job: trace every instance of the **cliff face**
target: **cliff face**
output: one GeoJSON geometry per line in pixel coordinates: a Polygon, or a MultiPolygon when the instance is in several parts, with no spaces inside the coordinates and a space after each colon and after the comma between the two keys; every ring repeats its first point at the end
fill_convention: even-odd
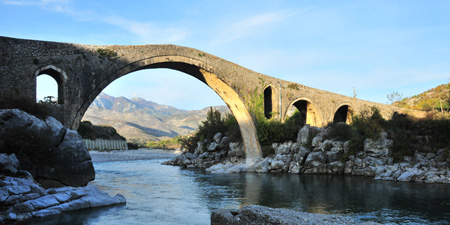
{"type": "MultiPolygon", "coordinates": [[[[206,114],[209,108],[191,111],[178,109],[170,106],[157,104],[157,103],[140,98],[136,98],[128,99],[124,97],[113,97],[103,93],[96,98],[89,108],[83,118],[84,121],[89,121],[96,125],[106,125],[114,127],[118,133],[129,139],[137,139],[160,140],[186,134],[195,130],[206,118],[206,114]]],[[[226,106],[219,106],[215,107],[222,112],[230,112],[226,106]]]]}

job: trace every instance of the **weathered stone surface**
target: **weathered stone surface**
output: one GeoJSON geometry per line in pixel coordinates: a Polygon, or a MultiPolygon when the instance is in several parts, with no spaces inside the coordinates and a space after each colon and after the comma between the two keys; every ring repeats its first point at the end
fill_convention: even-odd
{"type": "Polygon", "coordinates": [[[324,174],[328,173],[327,165],[320,165],[322,166],[313,167],[315,168],[306,169],[304,172],[306,174],[324,174]]]}
{"type": "Polygon", "coordinates": [[[1,201],[2,206],[7,208],[0,212],[0,218],[4,219],[10,222],[24,220],[33,217],[43,217],[58,214],[62,212],[86,208],[91,208],[119,204],[125,204],[126,202],[125,198],[121,195],[117,195],[111,198],[108,194],[101,191],[96,187],[91,185],[84,187],[66,187],[50,189],[43,191],[35,187],[36,185],[32,178],[26,180],[21,178],[9,177],[5,177],[5,185],[7,186],[0,187],[0,193],[8,196],[9,202],[1,201]],[[9,193],[7,190],[22,190],[9,193]],[[23,192],[27,192],[32,191],[24,196],[23,192]],[[22,186],[15,186],[19,184],[22,186]],[[22,188],[27,186],[29,188],[22,188]]]}
{"type": "Polygon", "coordinates": [[[14,153],[9,155],[5,153],[1,153],[3,154],[0,154],[0,172],[3,173],[7,173],[14,174],[18,172],[17,168],[19,167],[19,161],[15,155],[14,153]]]}
{"type": "Polygon", "coordinates": [[[217,144],[221,144],[220,143],[222,139],[222,135],[223,137],[222,133],[218,132],[220,133],[216,133],[213,138],[213,139],[217,144]]]}
{"type": "Polygon", "coordinates": [[[228,147],[230,142],[230,138],[229,138],[226,136],[224,136],[221,141],[220,144],[220,146],[219,147],[223,149],[227,148],[228,147]]]}
{"type": "Polygon", "coordinates": [[[321,151],[317,151],[319,152],[311,152],[308,156],[305,162],[305,167],[308,168],[316,167],[320,166],[324,164],[326,159],[325,153],[321,151]]]}
{"type": "Polygon", "coordinates": [[[211,142],[208,146],[208,151],[213,152],[211,151],[216,151],[218,149],[219,145],[217,142],[211,142]]]}
{"type": "Polygon", "coordinates": [[[268,168],[271,164],[271,160],[270,158],[266,158],[264,159],[258,163],[257,164],[255,167],[256,172],[263,173],[269,172],[269,168],[268,168]]]}
{"type": "Polygon", "coordinates": [[[304,125],[300,130],[297,137],[297,142],[299,145],[303,145],[307,144],[310,132],[310,126],[308,125],[304,125]]]}
{"type": "MultiPolygon", "coordinates": [[[[221,209],[214,211],[211,215],[211,225],[223,225],[227,224],[240,225],[249,225],[272,224],[288,225],[309,224],[314,225],[323,224],[325,225],[330,224],[357,224],[353,219],[336,215],[331,215],[315,214],[303,212],[298,212],[286,209],[277,209],[254,205],[248,205],[239,210],[234,209],[230,210],[221,209]]],[[[374,223],[365,223],[368,224],[376,224],[374,223]]]]}
{"type": "MultiPolygon", "coordinates": [[[[75,131],[64,128],[60,122],[50,116],[44,121],[17,109],[5,109],[0,111],[0,131],[4,132],[8,132],[15,129],[21,129],[33,132],[39,135],[48,136],[48,143],[42,143],[50,147],[48,149],[44,148],[28,152],[27,154],[15,154],[20,162],[25,162],[26,167],[34,176],[36,180],[43,182],[48,180],[65,185],[78,186],[83,186],[95,178],[95,174],[91,159],[89,154],[80,135],[75,131]]],[[[0,133],[1,136],[6,133],[0,133]]]]}
{"type": "Polygon", "coordinates": [[[53,196],[49,195],[48,196],[44,196],[40,198],[33,200],[27,201],[36,209],[41,209],[46,208],[59,204],[59,203],[53,196]]]}
{"type": "Polygon", "coordinates": [[[380,133],[380,137],[378,140],[366,139],[364,142],[364,153],[370,156],[375,157],[388,157],[390,153],[389,149],[392,145],[392,140],[388,139],[387,138],[387,134],[386,132],[382,132],[380,133]]]}
{"type": "Polygon", "coordinates": [[[280,170],[278,171],[276,172],[280,172],[284,164],[284,162],[280,160],[273,160],[270,165],[272,170],[280,170]]]}
{"type": "Polygon", "coordinates": [[[344,168],[345,166],[342,162],[338,161],[334,162],[333,162],[328,165],[327,170],[328,168],[328,173],[336,174],[340,174],[343,173],[344,168]]]}
{"type": "Polygon", "coordinates": [[[342,148],[341,150],[333,148],[333,149],[327,152],[326,153],[328,161],[329,163],[334,162],[340,160],[340,159],[342,155],[342,150],[343,152],[342,148]]]}
{"type": "Polygon", "coordinates": [[[236,156],[241,157],[245,156],[245,151],[244,147],[241,143],[237,142],[230,142],[229,145],[230,149],[236,152],[236,156]]]}

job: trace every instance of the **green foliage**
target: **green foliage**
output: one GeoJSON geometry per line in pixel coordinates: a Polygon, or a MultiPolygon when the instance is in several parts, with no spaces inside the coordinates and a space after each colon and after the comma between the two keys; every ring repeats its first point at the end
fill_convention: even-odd
{"type": "Polygon", "coordinates": [[[156,141],[148,141],[145,145],[145,147],[153,149],[176,149],[180,148],[180,136],[176,136],[176,137],[164,140],[156,141]]]}
{"type": "MultiPolygon", "coordinates": [[[[267,119],[264,113],[264,95],[257,87],[252,92],[251,91],[246,99],[245,97],[250,114],[251,114],[256,127],[258,140],[264,150],[266,146],[271,146],[272,143],[280,143],[291,140],[296,140],[298,132],[304,124],[301,113],[297,111],[294,115],[286,119],[284,123],[278,118],[267,119]]],[[[261,82],[261,91],[265,85],[264,79],[260,78],[261,82]]],[[[299,87],[292,84],[291,88],[297,88],[299,87]]]]}
{"type": "Polygon", "coordinates": [[[436,111],[441,111],[441,107],[442,105],[442,110],[446,111],[450,111],[450,83],[444,84],[431,89],[423,93],[409,98],[405,98],[400,101],[395,102],[394,105],[405,108],[420,110],[431,111],[435,110],[436,111]]]}
{"type": "Polygon", "coordinates": [[[179,139],[181,149],[184,149],[192,153],[194,153],[195,150],[199,141],[199,140],[196,134],[193,135],[185,137],[179,139]]]}
{"type": "Polygon", "coordinates": [[[303,121],[304,121],[300,112],[296,111],[292,116],[286,119],[285,123],[283,123],[277,119],[266,119],[266,118],[256,121],[256,124],[258,140],[262,146],[269,146],[273,143],[282,143],[291,140],[296,140],[299,131],[303,125],[303,121]]]}
{"type": "Polygon", "coordinates": [[[376,140],[383,129],[383,125],[386,122],[382,117],[378,108],[374,107],[373,107],[369,110],[362,110],[358,116],[353,117],[352,121],[352,125],[362,136],[376,140]]]}
{"type": "Polygon", "coordinates": [[[379,138],[379,134],[384,130],[388,133],[389,138],[393,140],[393,144],[391,148],[394,161],[399,161],[405,156],[413,156],[416,151],[425,152],[435,152],[440,149],[450,149],[450,119],[435,119],[431,118],[423,119],[415,119],[405,115],[395,114],[392,119],[387,121],[382,118],[379,110],[374,107],[369,110],[365,110],[353,118],[352,124],[348,125],[342,123],[332,124],[327,139],[333,138],[342,141],[350,140],[349,151],[342,159],[346,161],[349,155],[355,155],[358,151],[362,151],[364,141],[368,138],[375,139],[379,138]]]}
{"type": "Polygon", "coordinates": [[[415,119],[405,115],[396,115],[389,121],[387,121],[386,130],[388,131],[389,135],[393,141],[392,151],[395,162],[403,158],[403,156],[414,156],[415,151],[428,152],[435,152],[440,149],[450,149],[450,140],[449,136],[450,132],[450,119],[432,119],[428,118],[424,119],[415,119]]]}
{"type": "Polygon", "coordinates": [[[386,121],[382,117],[379,111],[376,107],[373,107],[368,110],[364,110],[359,113],[359,115],[353,117],[352,122],[350,125],[343,123],[338,123],[329,125],[330,130],[326,139],[333,139],[341,141],[345,141],[349,140],[349,151],[342,158],[343,162],[347,160],[348,156],[355,155],[357,151],[362,151],[364,146],[363,144],[365,139],[369,138],[374,140],[378,138],[383,129],[386,125],[386,121]]]}
{"type": "Polygon", "coordinates": [[[114,60],[118,58],[119,58],[117,53],[112,50],[109,49],[99,48],[96,50],[98,54],[101,59],[106,58],[111,59],[109,60],[114,60]]]}
{"type": "Polygon", "coordinates": [[[299,85],[295,83],[292,83],[287,86],[289,89],[296,90],[300,90],[300,89],[299,85]]]}
{"type": "Polygon", "coordinates": [[[0,100],[0,109],[19,109],[35,116],[41,119],[45,119],[49,114],[49,109],[47,104],[44,104],[36,103],[34,99],[25,96],[17,95],[6,95],[8,96],[3,96],[0,100]]]}
{"type": "Polygon", "coordinates": [[[330,127],[331,128],[326,139],[334,139],[338,141],[345,141],[350,140],[353,136],[354,135],[353,133],[354,131],[350,125],[343,123],[334,123],[336,124],[331,124],[330,127]]]}
{"type": "Polygon", "coordinates": [[[207,118],[202,123],[194,134],[190,136],[178,139],[181,144],[181,148],[185,149],[191,152],[194,152],[198,142],[206,140],[212,140],[215,134],[219,132],[228,136],[231,141],[237,141],[241,140],[241,135],[239,127],[235,118],[233,115],[222,116],[219,110],[215,109],[211,107],[207,114],[207,118]]]}
{"type": "Polygon", "coordinates": [[[387,100],[388,98],[387,104],[391,104],[395,102],[400,101],[403,99],[403,95],[399,93],[396,90],[395,92],[391,92],[393,93],[387,95],[387,100]]]}
{"type": "Polygon", "coordinates": [[[57,104],[57,101],[52,99],[57,99],[53,96],[47,96],[43,98],[45,99],[43,100],[39,100],[39,102],[37,103],[44,104],[57,104]]]}
{"type": "Polygon", "coordinates": [[[126,140],[126,138],[117,133],[116,129],[110,126],[98,126],[94,125],[89,121],[82,121],[79,126],[77,131],[83,138],[84,139],[89,139],[93,140],[97,139],[116,140],[126,140]]]}

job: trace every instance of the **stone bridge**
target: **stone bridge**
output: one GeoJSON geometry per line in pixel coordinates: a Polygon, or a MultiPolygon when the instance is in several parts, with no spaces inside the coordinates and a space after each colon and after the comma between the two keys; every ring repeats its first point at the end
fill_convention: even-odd
{"type": "Polygon", "coordinates": [[[370,102],[308,87],[300,84],[282,80],[258,73],[204,52],[191,48],[173,45],[109,46],[76,44],[17,39],[6,37],[0,37],[0,98],[7,95],[24,95],[36,99],[36,79],[39,75],[46,74],[54,78],[58,85],[58,104],[54,105],[52,109],[53,116],[72,129],[76,129],[87,109],[101,91],[117,79],[138,70],[157,68],[166,68],[180,71],[196,78],[207,85],[217,93],[228,106],[238,121],[242,134],[247,153],[260,157],[260,147],[257,141],[256,130],[252,118],[250,107],[256,98],[264,99],[264,111],[267,118],[275,117],[282,120],[286,119],[290,108],[295,107],[303,114],[307,124],[320,127],[333,122],[350,122],[352,116],[369,107],[376,106],[381,112],[384,117],[389,118],[396,112],[402,111],[387,105],[370,102]]]}

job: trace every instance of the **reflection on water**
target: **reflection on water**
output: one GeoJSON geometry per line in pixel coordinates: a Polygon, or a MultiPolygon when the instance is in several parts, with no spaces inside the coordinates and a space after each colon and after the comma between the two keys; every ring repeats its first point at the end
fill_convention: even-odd
{"type": "Polygon", "coordinates": [[[70,224],[209,224],[211,211],[220,208],[238,208],[244,205],[255,204],[279,208],[288,208],[301,211],[326,214],[331,213],[344,214],[360,221],[368,221],[404,223],[427,223],[446,224],[450,219],[450,185],[438,185],[376,181],[369,178],[319,175],[275,174],[259,174],[255,173],[239,174],[210,174],[200,170],[161,165],[169,156],[165,154],[153,155],[152,159],[123,161],[103,161],[94,163],[97,174],[94,183],[101,189],[113,195],[120,192],[127,198],[127,206],[80,211],[39,221],[34,221],[33,224],[58,224],[70,221],[70,224]]]}

